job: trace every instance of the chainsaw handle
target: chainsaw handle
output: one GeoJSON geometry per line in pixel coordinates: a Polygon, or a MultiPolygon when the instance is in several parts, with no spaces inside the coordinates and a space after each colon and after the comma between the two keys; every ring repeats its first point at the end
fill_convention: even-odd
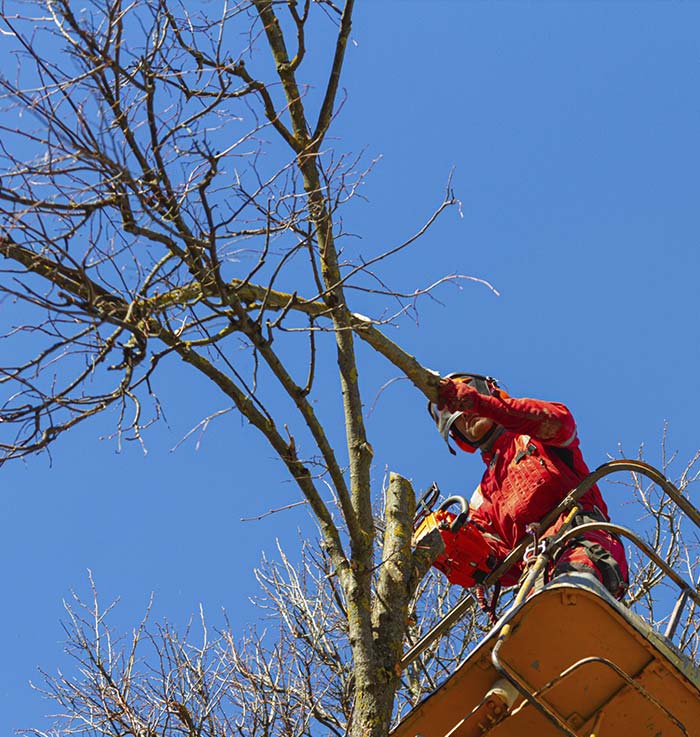
{"type": "Polygon", "coordinates": [[[469,503],[464,497],[457,495],[453,495],[448,498],[439,506],[438,511],[444,511],[454,504],[460,504],[460,511],[450,525],[450,531],[454,533],[458,532],[469,519],[469,503]]]}
{"type": "Polygon", "coordinates": [[[433,482],[431,486],[426,490],[417,502],[416,507],[416,511],[413,522],[413,530],[417,530],[426,517],[430,515],[435,504],[440,495],[440,491],[436,482],[433,482]]]}

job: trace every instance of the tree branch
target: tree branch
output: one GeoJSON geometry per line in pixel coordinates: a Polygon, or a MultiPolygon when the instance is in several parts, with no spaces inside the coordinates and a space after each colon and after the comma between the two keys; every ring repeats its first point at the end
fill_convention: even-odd
{"type": "Polygon", "coordinates": [[[341,19],[330,76],[323,102],[319,113],[318,120],[312,138],[314,150],[318,151],[332,120],[333,112],[348,40],[351,28],[351,20],[354,7],[354,0],[346,0],[341,19]]]}

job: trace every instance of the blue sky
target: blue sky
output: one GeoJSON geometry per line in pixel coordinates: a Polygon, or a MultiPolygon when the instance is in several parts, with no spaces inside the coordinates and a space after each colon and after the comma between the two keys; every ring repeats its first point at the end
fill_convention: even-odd
{"type": "MultiPolygon", "coordinates": [[[[348,98],[334,130],[338,148],[382,156],[346,214],[345,226],[362,239],[348,241],[348,255],[369,257],[414,233],[439,203],[450,171],[463,216],[451,209],[423,239],[397,257],[386,270],[394,285],[411,292],[451,273],[472,275],[492,283],[501,296],[476,283],[441,287],[437,301],[420,301],[418,321],[405,320],[388,334],[429,367],[443,372],[475,370],[499,377],[512,394],[564,401],[575,413],[587,462],[594,468],[622,445],[630,455],[644,442],[648,460],[658,462],[662,426],[669,421],[669,450],[679,452],[678,471],[700,445],[696,421],[700,402],[699,254],[700,4],[655,2],[485,2],[377,0],[358,5],[344,78],[348,98]]],[[[252,570],[264,549],[273,555],[277,538],[293,553],[299,536],[313,529],[303,507],[249,523],[240,520],[300,497],[264,440],[231,413],[211,425],[197,450],[193,439],[170,451],[208,411],[228,406],[209,386],[172,364],[158,382],[167,420],[147,433],[148,456],[131,444],[118,453],[109,435],[115,418],[107,415],[61,439],[52,450],[52,465],[45,456],[2,466],[0,559],[4,561],[4,604],[0,610],[0,703],[0,734],[42,723],[49,708],[26,686],[39,667],[52,672],[68,663],[62,653],[62,603],[72,589],[87,596],[89,568],[105,601],[121,596],[113,622],[128,632],[141,617],[151,592],[155,593],[154,617],[184,624],[201,603],[216,624],[224,607],[241,628],[253,614],[247,598],[257,592],[252,570]]],[[[404,381],[382,391],[368,420],[378,489],[386,468],[408,476],[420,490],[436,479],[446,492],[469,493],[482,474],[478,458],[450,456],[428,421],[423,399],[404,381]]],[[[361,381],[367,407],[396,370],[372,361],[360,347],[361,381]]],[[[616,519],[634,527],[635,520],[619,486],[605,494],[616,519]]],[[[336,404],[336,378],[316,400],[336,404]]],[[[12,322],[11,305],[0,304],[2,328],[12,322]]],[[[357,297],[357,311],[369,312],[376,303],[357,297]]]]}

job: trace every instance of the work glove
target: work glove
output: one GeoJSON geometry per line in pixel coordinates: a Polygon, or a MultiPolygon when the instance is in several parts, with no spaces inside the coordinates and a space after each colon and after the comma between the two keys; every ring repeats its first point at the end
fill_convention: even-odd
{"type": "Polygon", "coordinates": [[[442,378],[438,390],[438,409],[441,411],[446,408],[451,411],[469,411],[474,409],[479,397],[479,392],[468,383],[457,381],[447,378],[442,378]]]}

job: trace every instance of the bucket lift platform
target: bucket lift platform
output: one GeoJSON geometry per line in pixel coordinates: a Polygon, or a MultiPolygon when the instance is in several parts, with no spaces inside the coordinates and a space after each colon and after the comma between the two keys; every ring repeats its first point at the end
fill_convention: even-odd
{"type": "Polygon", "coordinates": [[[408,714],[392,733],[392,737],[557,737],[564,734],[580,737],[700,737],[700,670],[664,637],[614,599],[591,576],[572,574],[559,577],[521,604],[513,607],[443,685],[408,714]]]}
{"type": "MultiPolygon", "coordinates": [[[[436,691],[419,703],[393,730],[390,737],[614,737],[700,737],[700,668],[671,641],[681,612],[688,598],[700,604],[699,588],[684,581],[630,531],[608,523],[598,525],[621,534],[636,543],[680,588],[680,596],[664,635],[612,597],[593,575],[573,573],[558,577],[537,591],[521,589],[513,604],[481,642],[436,691]]],[[[674,499],[680,493],[655,469],[637,461],[618,461],[599,468],[570,494],[569,505],[599,478],[616,470],[636,470],[658,482],[674,499]]],[[[404,666],[417,657],[420,650],[447,630],[441,625],[403,659],[404,666]]],[[[679,504],[697,526],[699,513],[683,498],[679,504]]],[[[577,528],[563,536],[569,538],[588,525],[577,528]]]]}

